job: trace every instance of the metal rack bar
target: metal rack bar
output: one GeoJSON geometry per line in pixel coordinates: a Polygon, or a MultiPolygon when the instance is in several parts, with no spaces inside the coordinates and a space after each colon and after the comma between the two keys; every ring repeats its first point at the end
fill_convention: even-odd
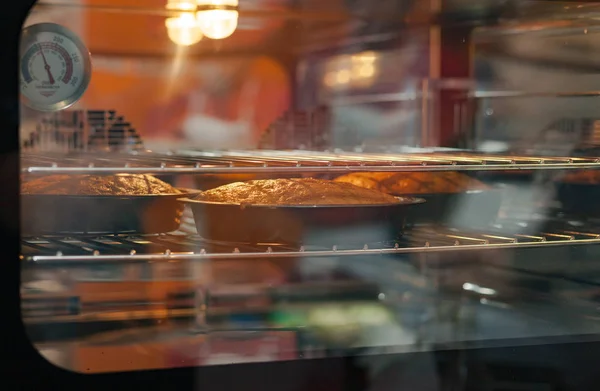
{"type": "Polygon", "coordinates": [[[600,244],[598,235],[586,232],[562,231],[529,235],[494,233],[470,233],[447,229],[433,228],[419,228],[398,242],[390,243],[373,243],[361,245],[333,245],[329,248],[310,246],[297,247],[273,244],[258,245],[227,243],[218,243],[206,241],[195,235],[176,235],[168,234],[138,237],[116,236],[107,236],[97,240],[104,243],[104,252],[100,252],[99,248],[84,247],[93,242],[89,239],[79,239],[81,248],[79,255],[72,250],[77,240],[66,238],[23,238],[22,243],[24,248],[31,247],[31,243],[37,243],[37,254],[24,254],[24,262],[29,265],[90,265],[120,263],[173,262],[218,260],[227,259],[246,259],[361,256],[487,250],[600,244]],[[107,251],[109,241],[115,244],[107,251]],[[47,246],[39,246],[40,242],[45,242],[47,246]],[[132,250],[127,250],[129,242],[132,250]]]}
{"type": "Polygon", "coordinates": [[[564,97],[568,98],[579,97],[596,97],[600,96],[600,91],[583,91],[563,92],[541,91],[475,91],[466,95],[473,98],[523,98],[546,97],[553,97],[560,98],[564,97]]]}
{"type": "Polygon", "coordinates": [[[592,157],[506,156],[498,155],[431,153],[394,154],[309,152],[305,151],[225,151],[216,153],[189,151],[180,151],[176,153],[163,153],[147,152],[80,155],[82,154],[22,154],[22,172],[32,174],[99,174],[122,173],[190,174],[259,173],[344,173],[352,171],[386,171],[391,172],[414,171],[479,171],[600,169],[600,158],[592,157]]]}
{"type": "Polygon", "coordinates": [[[191,309],[159,309],[145,310],[113,311],[85,313],[74,315],[56,315],[40,317],[30,317],[26,318],[27,325],[36,324],[61,323],[78,322],[106,322],[129,321],[142,320],[161,319],[181,317],[182,318],[192,318],[196,316],[197,310],[193,308],[191,309]]]}

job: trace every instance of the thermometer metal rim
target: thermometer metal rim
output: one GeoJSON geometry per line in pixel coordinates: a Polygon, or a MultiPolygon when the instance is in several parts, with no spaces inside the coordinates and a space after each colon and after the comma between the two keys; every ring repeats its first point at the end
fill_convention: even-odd
{"type": "MultiPolygon", "coordinates": [[[[83,65],[83,73],[81,82],[76,90],[68,97],[58,102],[50,104],[46,104],[33,101],[21,93],[21,98],[24,104],[33,109],[47,112],[63,110],[73,105],[82,97],[90,83],[92,70],[91,55],[88,49],[76,34],[61,25],[53,23],[41,23],[29,26],[23,29],[20,48],[22,59],[27,50],[36,42],[36,36],[40,33],[53,33],[64,36],[73,42],[81,54],[83,65]]],[[[21,74],[21,65],[19,71],[21,74]]]]}

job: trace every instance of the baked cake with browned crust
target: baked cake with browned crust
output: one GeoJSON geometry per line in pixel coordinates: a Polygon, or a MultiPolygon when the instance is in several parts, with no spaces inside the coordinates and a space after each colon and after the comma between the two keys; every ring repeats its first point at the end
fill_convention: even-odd
{"type": "Polygon", "coordinates": [[[213,202],[255,205],[342,205],[389,204],[402,202],[402,200],[375,190],[366,189],[347,183],[309,178],[292,178],[288,179],[276,179],[254,180],[243,182],[236,182],[205,191],[196,197],[199,200],[213,202]]]}
{"type": "Polygon", "coordinates": [[[444,193],[457,193],[469,190],[485,190],[490,188],[487,185],[477,180],[459,172],[380,172],[357,172],[344,175],[335,179],[336,182],[353,184],[364,188],[376,190],[389,194],[400,195],[410,195],[444,193]]]}
{"type": "Polygon", "coordinates": [[[182,193],[179,190],[151,175],[139,174],[118,174],[114,175],[53,175],[40,177],[23,183],[21,189],[22,194],[41,194],[64,195],[111,195],[122,196],[145,195],[176,194],[182,193]]]}

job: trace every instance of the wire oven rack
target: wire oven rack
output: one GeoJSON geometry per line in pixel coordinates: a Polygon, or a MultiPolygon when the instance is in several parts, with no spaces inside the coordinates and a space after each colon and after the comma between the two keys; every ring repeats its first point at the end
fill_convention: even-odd
{"type": "MultiPolygon", "coordinates": [[[[179,232],[157,235],[106,235],[25,237],[21,239],[23,270],[56,272],[67,271],[67,280],[81,278],[96,281],[124,281],[132,278],[136,281],[154,281],[157,276],[166,281],[178,280],[193,281],[197,276],[191,266],[204,261],[237,259],[274,260],[284,258],[398,255],[416,253],[442,254],[452,252],[492,249],[555,248],[552,252],[563,258],[558,248],[569,249],[571,245],[600,244],[600,226],[595,222],[576,222],[572,224],[563,218],[558,218],[539,233],[519,234],[516,227],[523,225],[521,220],[505,219],[479,232],[470,232],[439,226],[416,226],[397,242],[333,245],[329,248],[307,245],[301,247],[278,244],[247,244],[207,241],[196,235],[192,214],[186,209],[179,232]]],[[[160,307],[148,302],[102,302],[92,307],[73,291],[69,290],[67,281],[63,293],[28,293],[23,296],[23,309],[31,335],[47,335],[51,324],[56,326],[51,333],[70,335],[63,323],[104,325],[122,322],[152,322],[157,320],[174,319],[192,322],[199,314],[189,296],[180,297],[175,290],[160,307]]],[[[542,273],[491,262],[488,266],[545,278],[568,280],[589,287],[599,285],[598,272],[592,262],[585,270],[580,267],[575,275],[568,273],[553,274],[545,269],[542,273]],[[577,277],[581,273],[585,273],[582,278],[577,277]]],[[[210,316],[229,313],[232,309],[213,309],[210,316]]],[[[452,266],[445,261],[440,267],[452,266]]],[[[76,333],[83,333],[80,327],[76,333]]]]}
{"type": "MultiPolygon", "coordinates": [[[[28,266],[93,265],[119,263],[180,262],[231,259],[277,259],[282,258],[364,256],[465,251],[583,245],[588,244],[600,244],[600,228],[563,226],[546,232],[520,234],[507,224],[503,230],[490,228],[486,231],[472,232],[437,226],[428,226],[416,227],[398,241],[354,244],[333,244],[329,247],[307,245],[295,246],[274,243],[262,244],[253,244],[207,241],[193,233],[183,232],[155,235],[116,235],[61,237],[34,237],[22,238],[22,259],[28,266]]],[[[183,222],[184,231],[189,223],[183,222]]]]}
{"type": "Polygon", "coordinates": [[[285,174],[290,173],[342,173],[350,171],[456,171],[555,170],[596,169],[600,168],[600,159],[595,157],[506,156],[465,153],[420,153],[398,154],[358,153],[351,152],[273,151],[227,151],[215,152],[181,151],[166,153],[160,153],[148,151],[125,153],[98,153],[38,154],[22,153],[21,158],[22,172],[32,174],[49,174],[53,173],[76,174],[145,173],[152,174],[255,173],[285,174]]]}
{"type": "MultiPolygon", "coordinates": [[[[590,226],[576,224],[577,230],[567,225],[535,234],[505,234],[498,228],[474,233],[436,226],[415,227],[399,241],[351,245],[334,245],[330,248],[311,246],[297,247],[278,244],[245,244],[207,241],[192,233],[193,225],[190,214],[185,214],[181,232],[158,235],[113,235],[66,237],[22,237],[22,260],[25,266],[24,270],[57,272],[62,270],[68,273],[67,279],[78,278],[94,281],[154,281],[158,275],[164,281],[194,281],[198,276],[193,267],[197,262],[235,259],[275,261],[279,258],[363,256],[388,256],[414,253],[447,254],[453,252],[490,249],[557,248],[551,251],[560,258],[573,256],[555,250],[567,250],[573,245],[600,244],[600,227],[594,230],[590,226]]],[[[174,291],[161,305],[139,299],[135,302],[107,301],[91,306],[66,286],[64,293],[27,293],[23,298],[23,310],[30,328],[36,326],[29,332],[47,333],[48,324],[81,323],[150,322],[154,320],[175,319],[191,321],[199,315],[189,296],[179,297],[177,293],[190,293],[183,288],[183,292],[174,291]]],[[[546,278],[580,284],[583,289],[593,289],[600,285],[599,272],[592,261],[585,269],[579,267],[576,273],[555,273],[551,270],[536,271],[516,265],[506,265],[492,261],[487,266],[500,270],[519,273],[523,277],[546,278]]],[[[210,316],[229,313],[232,309],[213,309],[210,316]]],[[[457,262],[443,262],[433,268],[450,268],[457,262]]],[[[510,231],[513,227],[506,221],[503,228],[510,231]]],[[[455,259],[469,262],[469,257],[460,256],[455,259]]],[[[540,292],[528,292],[531,297],[535,294],[539,296],[540,292]]],[[[68,332],[61,325],[60,332],[68,332]]]]}

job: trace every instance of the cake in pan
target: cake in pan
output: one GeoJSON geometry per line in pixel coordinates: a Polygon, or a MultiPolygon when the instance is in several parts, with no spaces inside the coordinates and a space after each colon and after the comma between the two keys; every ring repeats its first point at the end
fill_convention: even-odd
{"type": "Polygon", "coordinates": [[[377,190],[389,194],[399,195],[410,194],[410,195],[444,193],[459,193],[471,190],[488,190],[489,188],[486,184],[459,172],[444,171],[442,172],[357,172],[344,175],[335,179],[335,182],[342,183],[348,183],[368,189],[377,190]]]}
{"type": "Polygon", "coordinates": [[[235,204],[260,205],[343,205],[394,204],[401,203],[402,199],[378,191],[357,186],[351,183],[337,182],[327,180],[307,178],[291,178],[289,179],[277,179],[255,180],[244,182],[236,182],[205,191],[196,197],[197,200],[202,201],[235,204]]]}
{"type": "Polygon", "coordinates": [[[118,174],[114,175],[54,175],[39,177],[29,181],[22,183],[21,194],[76,195],[113,195],[120,196],[180,194],[181,192],[167,183],[151,175],[139,174],[118,174]]]}

